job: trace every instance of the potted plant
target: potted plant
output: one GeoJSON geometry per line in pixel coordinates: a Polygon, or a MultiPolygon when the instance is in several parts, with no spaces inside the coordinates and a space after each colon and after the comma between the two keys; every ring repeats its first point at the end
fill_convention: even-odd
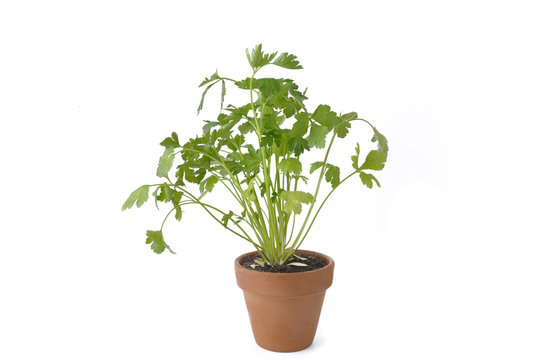
{"type": "Polygon", "coordinates": [[[154,252],[173,251],[164,239],[163,229],[166,219],[172,215],[176,220],[181,220],[184,209],[190,205],[200,205],[209,216],[230,232],[251,244],[255,251],[239,256],[234,263],[237,283],[243,290],[256,342],[262,347],[274,351],[297,351],[310,346],[314,337],[326,289],[332,284],[334,262],[329,256],[299,249],[306,238],[323,206],[334,191],[344,182],[356,175],[367,188],[381,185],[371,172],[383,169],[387,158],[388,148],[387,140],[376,128],[353,112],[338,114],[325,105],[319,105],[311,112],[305,107],[306,91],[302,92],[292,79],[257,77],[263,67],[273,65],[288,69],[303,69],[295,55],[287,53],[264,53],[258,44],[247,56],[251,71],[247,78],[239,80],[221,76],[216,72],[201,83],[199,87],[205,87],[198,110],[202,109],[206,93],[215,85],[221,85],[221,111],[216,121],[205,121],[201,134],[182,143],[175,132],[161,142],[164,151],[159,160],[156,174],[163,182],[139,187],[128,198],[121,209],[140,207],[147,201],[151,192],[155,202],[168,204],[170,209],[158,230],[148,230],[146,241],[154,252]],[[372,140],[377,146],[361,160],[359,142],[351,157],[353,169],[345,176],[341,176],[339,167],[331,163],[330,151],[334,142],[347,136],[352,124],[358,122],[369,124],[374,132],[372,140]],[[229,105],[223,109],[226,87],[230,83],[247,92],[247,102],[238,106],[229,105]],[[237,209],[220,209],[209,200],[209,195],[216,186],[223,186],[237,209]],[[309,165],[302,162],[303,155],[312,150],[322,150],[322,159],[309,165]],[[315,184],[308,181],[311,174],[315,177],[315,184]]]}

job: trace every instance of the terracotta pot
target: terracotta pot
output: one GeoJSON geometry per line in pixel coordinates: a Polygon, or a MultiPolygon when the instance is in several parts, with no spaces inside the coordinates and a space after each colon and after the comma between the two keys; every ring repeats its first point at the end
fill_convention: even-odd
{"type": "Polygon", "coordinates": [[[280,352],[290,352],[302,350],[308,347],[312,344],[315,335],[326,290],[331,286],[333,277],[334,263],[333,259],[325,255],[311,251],[299,250],[300,253],[319,257],[326,263],[325,267],[311,271],[295,273],[268,273],[247,269],[240,264],[240,260],[246,256],[255,254],[255,252],[248,253],[240,256],[235,260],[235,269],[237,284],[243,291],[256,343],[264,349],[280,352]]]}

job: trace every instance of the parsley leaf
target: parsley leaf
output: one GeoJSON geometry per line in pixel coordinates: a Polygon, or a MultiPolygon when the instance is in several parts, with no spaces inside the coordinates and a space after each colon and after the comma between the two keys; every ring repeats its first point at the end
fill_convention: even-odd
{"type": "Polygon", "coordinates": [[[341,122],[336,125],[336,129],[337,135],[339,138],[345,138],[348,133],[351,126],[351,123],[348,121],[342,120],[341,122]]]}
{"type": "Polygon", "coordinates": [[[179,204],[174,203],[175,213],[175,219],[179,221],[182,219],[182,210],[179,204]]]}
{"type": "Polygon", "coordinates": [[[321,125],[325,126],[330,129],[335,127],[340,121],[335,112],[330,110],[330,107],[327,105],[319,105],[316,109],[312,115],[313,120],[314,120],[321,125]]]}
{"type": "Polygon", "coordinates": [[[281,53],[278,58],[273,61],[273,64],[284,68],[291,69],[303,69],[303,68],[299,63],[296,56],[292,54],[286,53],[281,53]]]}
{"type": "MultiPolygon", "coordinates": [[[[262,95],[266,100],[270,98],[281,91],[282,87],[282,83],[279,79],[271,78],[260,78],[256,79],[253,79],[252,85],[253,89],[259,90],[262,95]]],[[[240,88],[246,90],[250,90],[250,84],[251,78],[247,78],[239,82],[234,83],[240,88]]]]}
{"type": "Polygon", "coordinates": [[[330,183],[333,189],[337,187],[339,185],[340,181],[340,171],[339,167],[330,164],[326,164],[326,168],[327,168],[325,175],[325,180],[329,183],[330,183]]]}
{"type": "Polygon", "coordinates": [[[279,80],[272,78],[263,78],[259,79],[255,79],[253,85],[253,87],[261,91],[263,97],[267,99],[271,97],[281,89],[281,83],[279,80]]]}
{"type": "Polygon", "coordinates": [[[177,133],[173,131],[171,137],[168,137],[163,140],[160,144],[160,145],[165,147],[168,148],[178,148],[181,146],[180,145],[177,133]]]}
{"type": "Polygon", "coordinates": [[[266,65],[270,63],[276,56],[277,52],[270,54],[265,54],[262,50],[262,44],[257,44],[253,49],[251,53],[246,48],[246,55],[249,63],[254,70],[257,70],[266,65]]]}
{"type": "Polygon", "coordinates": [[[207,134],[211,132],[212,128],[217,126],[221,124],[220,123],[215,121],[211,122],[211,121],[204,120],[205,124],[202,128],[204,134],[207,134]]]}
{"type": "Polygon", "coordinates": [[[226,93],[226,89],[225,82],[226,81],[222,80],[222,84],[221,97],[221,109],[223,108],[224,100],[226,93]]]}
{"type": "Polygon", "coordinates": [[[308,144],[310,147],[323,148],[325,147],[325,143],[327,128],[312,123],[310,133],[307,139],[308,144]]]}
{"type": "Polygon", "coordinates": [[[197,113],[199,114],[203,107],[204,101],[206,94],[208,91],[215,83],[211,83],[213,84],[208,85],[204,91],[203,91],[199,106],[198,105],[197,113]]]}
{"type": "Polygon", "coordinates": [[[254,173],[258,173],[260,168],[261,160],[261,150],[255,150],[250,146],[248,149],[248,153],[243,154],[243,159],[239,163],[243,168],[241,170],[247,174],[254,173]]]}
{"type": "Polygon", "coordinates": [[[229,211],[229,213],[224,215],[222,218],[222,222],[225,227],[226,227],[230,219],[233,217],[234,213],[231,211],[229,211]]]}
{"type": "Polygon", "coordinates": [[[162,177],[167,177],[169,172],[173,165],[174,160],[174,156],[172,156],[174,149],[169,147],[164,150],[164,154],[160,157],[157,172],[157,176],[162,177]]]}
{"type": "Polygon", "coordinates": [[[247,121],[242,124],[238,126],[238,130],[239,130],[241,134],[245,135],[249,133],[254,131],[254,125],[248,121],[247,121]]]}
{"type": "Polygon", "coordinates": [[[298,159],[294,158],[284,158],[279,164],[279,170],[280,170],[286,173],[293,173],[297,175],[302,173],[302,165],[300,161],[298,159]]]}
{"type": "Polygon", "coordinates": [[[279,194],[279,198],[285,201],[284,207],[284,211],[289,214],[293,212],[296,214],[300,214],[302,209],[302,203],[307,204],[311,203],[313,200],[313,196],[312,194],[300,191],[283,191],[279,194]]]}
{"type": "Polygon", "coordinates": [[[387,157],[387,155],[385,152],[378,150],[373,150],[371,151],[370,151],[366,158],[364,163],[363,163],[359,169],[361,170],[366,169],[377,170],[381,170],[384,168],[387,157]]]}
{"type": "Polygon", "coordinates": [[[288,142],[288,147],[290,151],[293,151],[296,157],[299,157],[305,150],[310,148],[308,144],[307,140],[304,139],[299,137],[292,137],[288,142]]]}
{"type": "Polygon", "coordinates": [[[152,249],[155,253],[159,254],[163,253],[166,248],[173,254],[175,254],[167,244],[165,243],[162,232],[161,230],[157,231],[147,230],[146,235],[147,235],[146,244],[150,244],[152,249]]]}
{"type": "Polygon", "coordinates": [[[372,189],[373,185],[373,182],[377,184],[378,187],[380,187],[380,183],[378,181],[374,176],[374,175],[363,172],[360,172],[359,174],[362,182],[365,185],[370,189],[372,189]]]}
{"type": "Polygon", "coordinates": [[[132,208],[134,204],[139,208],[140,207],[148,200],[149,194],[150,185],[143,185],[133,191],[123,205],[122,208],[123,211],[132,208]]]}
{"type": "MultiPolygon", "coordinates": [[[[326,164],[325,165],[325,180],[331,184],[333,189],[335,188],[339,185],[340,181],[340,168],[334,165],[328,163],[326,164]]],[[[324,162],[319,161],[312,164],[310,170],[311,175],[314,171],[315,171],[323,166],[324,166],[324,162]]]]}
{"type": "Polygon", "coordinates": [[[354,120],[358,118],[358,114],[355,112],[349,112],[351,113],[342,114],[340,117],[341,120],[350,122],[350,121],[354,120]]]}
{"type": "Polygon", "coordinates": [[[302,112],[295,115],[296,121],[293,126],[291,131],[291,135],[300,137],[302,136],[306,133],[308,129],[309,120],[309,116],[306,112],[302,112]]]}
{"type": "Polygon", "coordinates": [[[216,69],[215,73],[208,78],[205,78],[199,86],[200,88],[205,85],[215,80],[221,79],[220,78],[219,74],[218,76],[218,72],[216,69]]]}
{"type": "Polygon", "coordinates": [[[352,161],[352,165],[355,170],[357,170],[359,169],[358,160],[359,162],[359,157],[360,149],[359,144],[358,142],[355,148],[355,155],[351,156],[352,161]]]}
{"type": "Polygon", "coordinates": [[[211,175],[206,179],[202,181],[199,185],[200,192],[203,194],[204,193],[211,192],[213,189],[215,185],[219,180],[217,176],[215,175],[211,175]]]}
{"type": "Polygon", "coordinates": [[[155,192],[156,200],[158,201],[167,202],[172,201],[176,191],[170,187],[167,183],[166,183],[159,185],[155,192]]]}
{"type": "Polygon", "coordinates": [[[324,162],[319,161],[317,162],[316,162],[312,164],[311,163],[310,174],[311,174],[318,169],[324,165],[324,162]]]}
{"type": "Polygon", "coordinates": [[[371,141],[373,142],[377,142],[378,146],[378,150],[383,151],[381,152],[387,153],[389,149],[388,146],[388,142],[385,136],[379,132],[378,132],[376,128],[373,127],[374,133],[374,135],[371,141]]]}

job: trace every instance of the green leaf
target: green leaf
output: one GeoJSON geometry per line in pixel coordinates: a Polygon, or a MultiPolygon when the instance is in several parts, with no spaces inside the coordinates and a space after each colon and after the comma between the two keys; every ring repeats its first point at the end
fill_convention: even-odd
{"type": "Polygon", "coordinates": [[[337,166],[329,164],[325,164],[327,169],[325,175],[325,180],[329,183],[330,183],[333,189],[337,187],[339,185],[340,181],[340,170],[337,166]]]}
{"type": "Polygon", "coordinates": [[[215,73],[208,78],[205,78],[202,83],[200,83],[199,87],[201,87],[215,80],[216,80],[220,79],[220,75],[219,77],[218,73],[216,69],[215,73]]]}
{"type": "Polygon", "coordinates": [[[358,161],[359,163],[359,157],[360,149],[359,144],[358,142],[355,148],[355,155],[351,156],[352,161],[352,165],[355,170],[358,170],[359,168],[358,161]]]}
{"type": "Polygon", "coordinates": [[[182,218],[182,210],[179,204],[174,204],[175,211],[175,215],[174,215],[176,220],[180,221],[182,218]]]}
{"type": "Polygon", "coordinates": [[[378,150],[373,150],[371,151],[370,151],[366,158],[364,163],[363,163],[359,169],[361,170],[365,169],[378,170],[382,170],[384,167],[387,158],[387,154],[385,152],[378,150]]]}
{"type": "Polygon", "coordinates": [[[320,126],[313,123],[311,126],[310,134],[307,138],[308,145],[311,147],[322,148],[326,147],[325,146],[325,142],[327,130],[325,127],[320,126]]]}
{"type": "Polygon", "coordinates": [[[147,230],[146,235],[147,235],[146,244],[150,244],[152,249],[155,253],[159,254],[163,253],[166,248],[173,254],[175,254],[167,244],[165,243],[162,232],[161,230],[157,231],[147,230]]]}
{"type": "Polygon", "coordinates": [[[292,136],[302,137],[306,133],[308,129],[309,120],[309,116],[306,112],[302,112],[295,115],[296,121],[293,126],[291,132],[292,136]]]}
{"type": "Polygon", "coordinates": [[[377,142],[378,146],[378,150],[379,150],[387,154],[389,149],[388,146],[388,142],[385,136],[379,132],[378,132],[376,128],[373,127],[374,133],[374,135],[371,141],[373,142],[377,142]]]}
{"type": "Polygon", "coordinates": [[[150,185],[143,185],[133,191],[125,202],[122,207],[122,211],[132,208],[134,204],[139,208],[140,207],[148,200],[149,195],[149,191],[150,185]]]}
{"type": "MultiPolygon", "coordinates": [[[[281,92],[282,88],[282,84],[281,80],[273,78],[259,78],[257,79],[253,79],[252,86],[253,89],[259,90],[262,95],[266,100],[281,92]]],[[[247,90],[250,89],[250,84],[251,78],[247,78],[243,80],[235,82],[235,83],[239,88],[247,90]]]]}
{"type": "Polygon", "coordinates": [[[197,110],[198,115],[199,114],[203,107],[204,101],[206,94],[211,87],[215,84],[217,83],[215,82],[216,83],[212,83],[206,87],[202,94],[201,100],[197,110]]]}
{"type": "Polygon", "coordinates": [[[185,176],[185,163],[182,164],[177,166],[177,170],[175,174],[176,180],[175,184],[179,186],[185,186],[184,180],[185,176]]]}
{"type": "Polygon", "coordinates": [[[172,133],[171,137],[166,138],[159,144],[167,148],[179,148],[180,146],[179,140],[177,135],[176,132],[172,132],[172,133]]]}
{"type": "Polygon", "coordinates": [[[206,179],[202,181],[199,185],[200,192],[203,194],[203,193],[210,192],[212,191],[215,185],[219,180],[217,176],[215,175],[211,175],[206,179]]]}
{"type": "Polygon", "coordinates": [[[265,54],[262,50],[262,45],[258,43],[254,48],[250,54],[248,48],[246,51],[247,58],[249,63],[254,70],[257,70],[262,67],[268,64],[273,60],[277,53],[276,52],[271,54],[265,54]]]}
{"type": "Polygon", "coordinates": [[[180,204],[181,199],[183,195],[183,193],[181,192],[175,191],[175,195],[174,193],[172,201],[175,211],[175,213],[174,215],[176,220],[180,221],[182,218],[182,210],[180,204]]]}
{"type": "Polygon", "coordinates": [[[261,79],[255,79],[254,84],[253,83],[254,88],[259,89],[264,97],[266,99],[271,97],[281,90],[281,83],[279,80],[272,78],[263,78],[261,79]]]}
{"type": "Polygon", "coordinates": [[[174,149],[172,148],[166,148],[164,151],[163,155],[160,157],[157,172],[157,176],[162,177],[167,177],[169,172],[173,165],[174,160],[174,156],[172,156],[174,149]]]}
{"type": "Polygon", "coordinates": [[[188,163],[184,163],[182,167],[183,170],[181,172],[181,167],[178,167],[177,177],[180,178],[179,175],[183,175],[184,173],[184,177],[188,182],[198,184],[204,179],[206,173],[206,169],[204,168],[199,168],[198,170],[194,170],[194,168],[190,167],[188,163]]]}
{"type": "Polygon", "coordinates": [[[236,134],[228,143],[228,148],[229,148],[233,151],[239,151],[241,147],[245,142],[245,137],[241,134],[236,134]]]}
{"type": "MultiPolygon", "coordinates": [[[[325,165],[325,180],[331,184],[333,188],[337,187],[340,182],[340,169],[336,166],[328,163],[326,164],[325,165]]],[[[323,166],[324,166],[324,162],[319,161],[312,164],[311,165],[310,172],[311,174],[315,171],[323,166]]]]}
{"type": "Polygon", "coordinates": [[[293,151],[296,157],[299,157],[305,150],[310,148],[308,144],[307,140],[304,139],[299,137],[292,137],[288,142],[288,147],[290,151],[293,151]]]}
{"type": "Polygon", "coordinates": [[[224,100],[226,93],[226,89],[225,82],[226,81],[222,80],[222,84],[221,97],[221,109],[223,108],[224,100]]]}
{"type": "Polygon", "coordinates": [[[247,189],[243,190],[243,197],[250,202],[254,202],[256,199],[256,194],[254,190],[254,179],[251,179],[248,184],[248,185],[247,189]]]}
{"type": "Polygon", "coordinates": [[[300,214],[302,210],[302,203],[307,204],[311,203],[313,200],[313,196],[312,194],[300,191],[284,191],[279,194],[279,198],[285,201],[284,207],[284,211],[289,214],[293,212],[296,214],[300,214]]]}
{"type": "Polygon", "coordinates": [[[251,145],[248,149],[248,153],[243,153],[243,159],[238,163],[242,166],[241,170],[247,174],[256,173],[259,173],[260,166],[262,159],[261,154],[261,150],[255,150],[251,145]]]}
{"type": "Polygon", "coordinates": [[[319,161],[311,164],[310,173],[311,174],[318,169],[324,165],[324,162],[319,161]]]}
{"type": "Polygon", "coordinates": [[[378,187],[380,187],[380,184],[376,178],[371,174],[366,173],[364,172],[360,172],[359,174],[362,182],[365,185],[369,188],[372,189],[373,185],[373,182],[377,184],[378,187]]]}
{"type": "Polygon", "coordinates": [[[156,200],[164,202],[167,202],[172,201],[176,192],[175,190],[171,188],[168,184],[165,183],[160,185],[157,189],[158,191],[156,196],[156,200]]]}
{"type": "Polygon", "coordinates": [[[220,123],[215,121],[211,122],[211,121],[204,120],[205,124],[206,123],[202,128],[204,134],[207,134],[211,132],[212,128],[217,126],[221,124],[220,123]]]}
{"type": "Polygon", "coordinates": [[[242,133],[240,134],[246,134],[250,132],[254,131],[254,126],[248,121],[247,121],[242,124],[238,126],[238,130],[242,133]]]}
{"type": "MultiPolygon", "coordinates": [[[[224,160],[226,161],[223,161],[225,166],[234,176],[242,171],[243,171],[243,166],[239,163],[235,161],[229,160],[224,160]]],[[[224,175],[225,176],[229,176],[228,172],[225,171],[220,173],[224,175]]]]}
{"type": "Polygon", "coordinates": [[[291,69],[303,69],[303,68],[299,63],[296,56],[292,54],[286,53],[282,53],[273,62],[273,64],[284,68],[291,69]]]}
{"type": "Polygon", "coordinates": [[[243,190],[243,197],[250,202],[254,202],[256,199],[256,194],[253,188],[251,188],[243,190]]]}
{"type": "Polygon", "coordinates": [[[298,175],[292,175],[292,179],[298,180],[302,180],[305,184],[308,184],[308,180],[309,180],[306,176],[298,175]]]}
{"type": "Polygon", "coordinates": [[[342,121],[336,125],[336,129],[337,135],[339,138],[345,138],[348,133],[351,126],[351,123],[348,121],[342,121]]]}
{"type": "Polygon", "coordinates": [[[358,114],[355,112],[349,112],[351,113],[342,114],[340,117],[341,120],[350,122],[350,121],[354,120],[358,118],[358,114]]]}
{"type": "Polygon", "coordinates": [[[294,158],[284,158],[279,164],[279,170],[289,173],[300,174],[302,171],[302,165],[300,161],[298,159],[294,158]]]}
{"type": "MultiPolygon", "coordinates": [[[[239,81],[235,81],[237,82],[233,83],[241,89],[246,90],[250,89],[250,85],[251,77],[248,77],[244,79],[239,81]]],[[[254,80],[253,82],[253,87],[254,85],[254,80]]]]}
{"type": "Polygon", "coordinates": [[[233,217],[234,213],[231,211],[229,211],[229,213],[224,215],[222,218],[222,222],[225,227],[226,227],[230,219],[233,217]]]}
{"type": "Polygon", "coordinates": [[[316,109],[312,115],[312,117],[315,121],[321,125],[325,126],[330,129],[335,127],[340,121],[340,120],[335,112],[331,111],[329,105],[319,105],[316,109]]]}

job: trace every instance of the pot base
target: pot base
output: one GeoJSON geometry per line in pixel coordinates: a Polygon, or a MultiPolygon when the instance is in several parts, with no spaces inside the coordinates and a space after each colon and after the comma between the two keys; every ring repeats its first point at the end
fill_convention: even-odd
{"type": "Polygon", "coordinates": [[[303,350],[312,344],[317,328],[320,314],[324,299],[325,291],[301,297],[272,297],[260,295],[244,291],[244,295],[250,319],[255,340],[260,347],[274,352],[293,352],[303,350]]]}

